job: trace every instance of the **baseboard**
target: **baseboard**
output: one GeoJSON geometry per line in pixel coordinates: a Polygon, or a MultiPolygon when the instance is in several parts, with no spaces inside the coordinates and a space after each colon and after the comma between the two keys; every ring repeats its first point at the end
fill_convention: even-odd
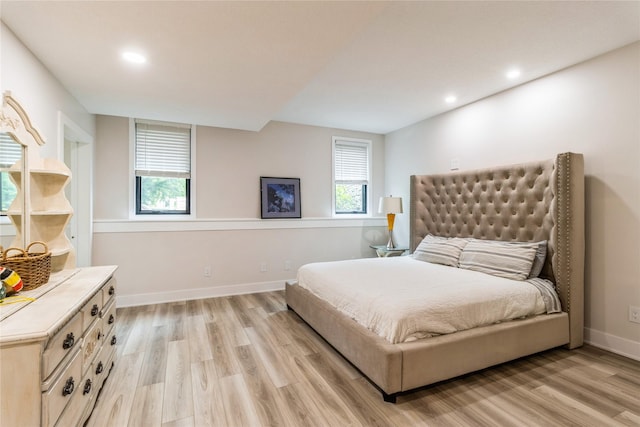
{"type": "Polygon", "coordinates": [[[640,361],[640,342],[630,340],[589,328],[584,328],[584,341],[589,344],[594,346],[623,356],[640,361]]]}
{"type": "Polygon", "coordinates": [[[280,280],[273,282],[263,282],[244,284],[222,286],[175,291],[152,293],[129,295],[118,295],[116,298],[116,307],[128,307],[173,302],[236,295],[283,290],[286,280],[280,280]]]}

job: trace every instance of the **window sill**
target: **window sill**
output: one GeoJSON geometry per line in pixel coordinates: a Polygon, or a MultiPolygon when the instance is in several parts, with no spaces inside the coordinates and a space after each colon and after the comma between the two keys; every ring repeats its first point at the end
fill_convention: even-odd
{"type": "Polygon", "coordinates": [[[130,216],[129,221],[150,221],[155,222],[159,221],[163,222],[186,221],[196,220],[195,215],[191,214],[135,214],[130,216]]]}

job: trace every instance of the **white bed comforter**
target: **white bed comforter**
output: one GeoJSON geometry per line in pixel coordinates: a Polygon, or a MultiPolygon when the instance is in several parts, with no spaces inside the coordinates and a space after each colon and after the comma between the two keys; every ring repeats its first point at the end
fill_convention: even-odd
{"type": "Polygon", "coordinates": [[[370,330],[392,343],[404,342],[435,335],[446,334],[503,321],[544,313],[545,305],[540,293],[534,286],[525,282],[496,277],[482,273],[415,260],[411,256],[386,258],[373,258],[306,264],[298,270],[298,284],[370,330]]]}

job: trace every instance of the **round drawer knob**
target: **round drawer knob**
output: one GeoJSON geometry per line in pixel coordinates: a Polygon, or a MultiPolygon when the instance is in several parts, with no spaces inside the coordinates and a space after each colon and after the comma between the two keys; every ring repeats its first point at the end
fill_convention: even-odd
{"type": "Polygon", "coordinates": [[[108,324],[110,324],[114,323],[115,319],[113,314],[111,314],[108,320],[108,324]]]}
{"type": "Polygon", "coordinates": [[[115,290],[114,286],[110,286],[108,293],[109,295],[113,295],[115,294],[115,290]]]}
{"type": "Polygon", "coordinates": [[[117,341],[115,334],[113,337],[112,335],[111,344],[111,345],[115,345],[117,341]]]}
{"type": "Polygon", "coordinates": [[[104,369],[104,366],[102,362],[100,361],[97,366],[95,371],[96,375],[98,375],[102,373],[104,369]]]}
{"type": "Polygon", "coordinates": [[[73,377],[70,377],[66,382],[64,388],[63,386],[62,395],[65,396],[66,396],[70,394],[74,391],[74,382],[73,377]]]}
{"type": "Polygon", "coordinates": [[[94,304],[92,308],[90,313],[92,317],[97,315],[99,313],[99,309],[97,304],[94,304]]]}

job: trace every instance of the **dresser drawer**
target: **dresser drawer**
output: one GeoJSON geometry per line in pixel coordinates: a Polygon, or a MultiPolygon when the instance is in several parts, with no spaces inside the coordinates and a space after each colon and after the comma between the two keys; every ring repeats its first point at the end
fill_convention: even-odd
{"type": "Polygon", "coordinates": [[[53,426],[69,401],[77,394],[81,394],[81,385],[82,377],[81,372],[82,364],[81,351],[76,351],[66,368],[61,373],[48,390],[43,393],[42,402],[42,425],[46,427],[53,426]]]}
{"type": "Polygon", "coordinates": [[[110,304],[104,308],[101,316],[104,324],[103,331],[104,329],[105,334],[109,334],[114,326],[116,319],[116,309],[115,300],[111,300],[110,304]]]}
{"type": "Polygon", "coordinates": [[[47,379],[67,354],[69,354],[81,345],[82,331],[82,317],[81,313],[77,313],[61,330],[57,332],[47,344],[42,357],[42,380],[47,379]]]}
{"type": "Polygon", "coordinates": [[[111,277],[108,282],[104,285],[102,289],[103,297],[103,306],[106,306],[111,299],[115,299],[116,291],[116,282],[115,278],[111,277]]]}
{"type": "Polygon", "coordinates": [[[113,348],[115,351],[117,342],[116,332],[116,328],[112,328],[110,332],[105,336],[104,346],[113,348]]]}
{"type": "Polygon", "coordinates": [[[100,313],[103,307],[103,298],[102,291],[99,291],[86,303],[82,309],[83,325],[83,331],[88,329],[88,328],[95,319],[99,318],[100,313]]]}
{"type": "Polygon", "coordinates": [[[82,350],[83,357],[82,364],[82,369],[83,373],[86,371],[93,360],[100,350],[104,339],[103,327],[103,323],[102,319],[96,319],[85,334],[83,341],[82,350]]]}
{"type": "Polygon", "coordinates": [[[95,396],[94,381],[90,371],[88,371],[77,386],[78,390],[74,392],[73,396],[54,426],[67,427],[80,425],[79,422],[81,417],[86,411],[95,396]]]}
{"type": "Polygon", "coordinates": [[[102,383],[109,373],[115,352],[115,346],[111,346],[109,342],[105,341],[102,348],[91,369],[94,375],[96,385],[98,388],[102,386],[102,383]]]}

